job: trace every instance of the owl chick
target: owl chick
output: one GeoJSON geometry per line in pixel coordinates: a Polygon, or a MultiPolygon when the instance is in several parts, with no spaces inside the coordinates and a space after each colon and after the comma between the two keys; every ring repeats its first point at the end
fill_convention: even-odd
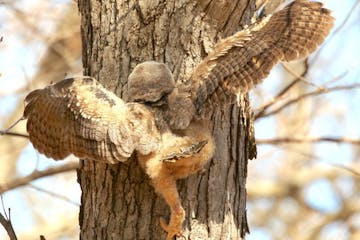
{"type": "MultiPolygon", "coordinates": [[[[180,130],[173,130],[169,128],[167,114],[169,110],[168,105],[168,100],[169,94],[173,92],[175,85],[171,72],[165,64],[152,61],[148,61],[137,65],[129,76],[128,83],[129,100],[143,103],[154,115],[155,123],[161,134],[162,140],[157,151],[147,155],[137,154],[139,162],[151,179],[156,192],[162,196],[170,207],[171,215],[169,225],[161,218],[161,226],[168,234],[168,239],[172,239],[173,236],[181,234],[182,225],[185,215],[176,186],[176,180],[187,177],[198,172],[213,156],[215,147],[213,138],[208,127],[208,121],[204,120],[192,121],[186,129],[180,130]]],[[[179,114],[178,118],[183,118],[179,114]]]]}
{"type": "Polygon", "coordinates": [[[135,150],[140,165],[150,178],[156,192],[161,195],[169,206],[171,211],[171,217],[168,225],[162,218],[161,225],[168,234],[167,240],[181,233],[182,225],[185,216],[176,185],[176,179],[184,178],[201,170],[206,162],[210,160],[214,152],[214,142],[205,120],[192,122],[187,129],[174,131],[169,128],[164,114],[167,110],[167,97],[173,87],[174,83],[170,72],[164,63],[146,62],[135,68],[129,79],[129,92],[133,93],[131,100],[136,101],[126,103],[111,92],[102,87],[95,79],[87,77],[81,78],[70,78],[29,93],[25,99],[26,105],[24,112],[24,118],[28,118],[27,125],[30,141],[38,151],[55,160],[62,159],[71,154],[83,159],[108,163],[125,162],[135,150]],[[147,86],[152,91],[143,91],[144,95],[138,94],[147,86]],[[152,69],[151,74],[146,74],[148,69],[152,69]]]}

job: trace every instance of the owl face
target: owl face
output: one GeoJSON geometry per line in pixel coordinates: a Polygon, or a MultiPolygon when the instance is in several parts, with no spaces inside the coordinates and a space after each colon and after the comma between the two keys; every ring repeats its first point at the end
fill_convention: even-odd
{"type": "Polygon", "coordinates": [[[172,74],[168,67],[164,64],[153,61],[148,61],[137,65],[129,76],[128,81],[128,89],[129,101],[133,101],[147,103],[155,103],[160,101],[170,93],[173,91],[175,84],[172,74]]]}

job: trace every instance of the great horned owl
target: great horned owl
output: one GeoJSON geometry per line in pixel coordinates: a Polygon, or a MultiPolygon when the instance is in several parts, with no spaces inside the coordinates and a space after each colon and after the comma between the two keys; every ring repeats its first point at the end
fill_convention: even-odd
{"type": "Polygon", "coordinates": [[[233,103],[235,94],[245,93],[267,76],[272,67],[279,61],[289,61],[303,57],[315,50],[328,34],[333,24],[333,20],[328,9],[323,8],[321,3],[302,0],[296,0],[282,10],[243,30],[217,43],[212,51],[193,71],[189,79],[175,83],[171,73],[164,63],[145,62],[135,67],[129,78],[129,101],[125,102],[103,87],[94,79],[89,77],[66,79],[43,89],[33,91],[26,98],[24,117],[28,119],[27,126],[31,142],[38,151],[53,159],[63,159],[71,153],[80,158],[108,163],[124,162],[135,152],[142,167],[150,177],[156,191],[165,199],[171,210],[170,224],[161,221],[161,225],[168,234],[168,240],[181,233],[182,225],[185,216],[176,187],[176,180],[198,172],[214,154],[214,141],[208,126],[207,112],[215,105],[233,103]]]}

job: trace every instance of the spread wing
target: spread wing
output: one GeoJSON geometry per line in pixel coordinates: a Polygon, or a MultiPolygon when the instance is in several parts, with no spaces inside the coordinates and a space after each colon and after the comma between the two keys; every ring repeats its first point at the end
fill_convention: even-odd
{"type": "Polygon", "coordinates": [[[38,151],[54,159],[62,159],[71,154],[84,159],[114,163],[127,160],[135,149],[143,154],[147,154],[157,149],[160,139],[160,135],[155,125],[153,115],[143,105],[136,103],[125,103],[114,94],[101,86],[95,79],[88,77],[82,78],[72,78],[66,79],[42,89],[35,90],[27,95],[25,102],[27,103],[24,112],[24,117],[28,119],[27,128],[31,142],[38,151]]]}
{"type": "Polygon", "coordinates": [[[329,33],[333,25],[333,20],[328,9],[322,8],[322,4],[318,2],[311,2],[303,0],[299,0],[294,2],[272,16],[268,16],[259,23],[219,42],[215,47],[213,52],[206,57],[194,71],[191,80],[198,84],[195,97],[195,106],[198,112],[206,110],[206,105],[216,102],[227,102],[234,95],[240,92],[246,92],[267,77],[271,69],[280,61],[289,61],[303,58],[315,50],[324,40],[329,33]]]}
{"type": "MultiPolygon", "coordinates": [[[[265,18],[260,22],[245,29],[229,37],[224,39],[215,45],[214,49],[198,66],[193,72],[191,76],[190,81],[177,87],[178,94],[182,97],[176,97],[174,93],[169,100],[174,102],[172,109],[176,111],[178,109],[177,115],[186,116],[196,116],[201,117],[215,105],[232,102],[235,98],[235,95],[240,92],[244,93],[251,89],[257,84],[267,77],[271,69],[280,61],[290,61],[304,57],[314,51],[324,40],[329,33],[333,25],[333,18],[330,14],[330,11],[324,8],[320,2],[311,2],[304,0],[296,0],[280,11],[272,15],[265,18]],[[179,99],[184,97],[188,99],[186,101],[182,100],[182,104],[177,103],[179,99]],[[193,102],[194,107],[193,111],[189,104],[189,101],[193,102]],[[176,104],[181,107],[175,107],[176,104]]],[[[187,124],[181,123],[177,124],[170,123],[173,128],[182,128],[187,124]]]]}

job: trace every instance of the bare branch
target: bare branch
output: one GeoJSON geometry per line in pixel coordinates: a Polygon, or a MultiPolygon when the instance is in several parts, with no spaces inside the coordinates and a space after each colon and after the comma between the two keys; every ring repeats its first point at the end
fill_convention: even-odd
{"type": "MultiPolygon", "coordinates": [[[[267,109],[268,109],[281,99],[283,95],[284,95],[293,87],[300,81],[305,80],[304,76],[306,75],[309,70],[309,60],[307,57],[304,62],[305,66],[305,68],[302,74],[292,81],[289,85],[284,88],[270,101],[261,107],[257,112],[254,117],[254,119],[257,119],[263,117],[267,109]]],[[[325,45],[329,42],[331,38],[337,34],[348,21],[356,8],[360,1],[356,1],[342,23],[333,33],[326,42],[324,42],[316,52],[312,58],[312,64],[316,61],[325,45]]]]}
{"type": "Polygon", "coordinates": [[[11,240],[17,240],[17,237],[13,228],[11,221],[10,212],[10,207],[8,210],[8,216],[6,213],[2,196],[1,197],[1,201],[3,208],[5,216],[0,213],[0,224],[3,226],[7,233],[10,239],[11,240]]]}
{"type": "Polygon", "coordinates": [[[11,132],[0,130],[0,136],[3,135],[13,136],[18,137],[29,138],[29,135],[23,134],[21,133],[11,132]]]}
{"type": "Polygon", "coordinates": [[[355,175],[360,177],[360,172],[359,172],[352,168],[341,164],[330,163],[328,164],[338,168],[345,170],[355,175]]]}
{"type": "Polygon", "coordinates": [[[6,219],[0,212],[0,222],[2,226],[3,226],[7,233],[10,239],[11,240],[17,240],[17,237],[13,228],[12,225],[11,221],[6,219]]]}
{"type": "Polygon", "coordinates": [[[41,188],[32,184],[29,184],[29,187],[33,188],[33,189],[46,194],[50,195],[52,197],[62,200],[78,207],[80,206],[80,204],[76,202],[73,201],[65,196],[62,195],[48,190],[43,188],[41,188]]]}
{"type": "Polygon", "coordinates": [[[345,143],[357,145],[360,145],[360,139],[341,138],[333,137],[327,137],[309,138],[305,138],[285,137],[281,137],[283,138],[265,139],[257,139],[256,142],[258,144],[271,144],[275,145],[282,144],[288,144],[309,143],[317,143],[326,142],[341,143],[345,143]]]}
{"type": "Polygon", "coordinates": [[[8,219],[9,218],[7,214],[6,213],[4,202],[2,193],[1,196],[0,194],[2,208],[5,215],[5,218],[8,219]]]}
{"type": "Polygon", "coordinates": [[[345,221],[349,218],[354,214],[359,212],[360,210],[360,205],[359,201],[349,201],[347,202],[343,202],[343,205],[341,209],[335,213],[325,215],[322,220],[315,224],[315,227],[309,231],[310,234],[305,238],[302,239],[308,240],[313,239],[317,239],[320,234],[322,229],[328,224],[337,220],[341,220],[345,221]]]}
{"type": "Polygon", "coordinates": [[[299,82],[301,81],[301,77],[302,79],[307,73],[309,69],[308,61],[307,57],[304,61],[304,71],[295,79],[288,85],[283,88],[274,98],[267,103],[260,107],[256,114],[255,113],[254,119],[257,119],[261,117],[265,114],[266,110],[270,108],[272,106],[277,102],[299,82]]]}
{"type": "Polygon", "coordinates": [[[6,192],[6,191],[14,189],[18,187],[24,186],[37,179],[62,173],[76,170],[78,168],[79,164],[78,162],[74,163],[68,163],[64,165],[55,167],[52,167],[42,171],[35,171],[29,175],[15,179],[7,183],[0,185],[0,194],[6,192]]]}
{"type": "Polygon", "coordinates": [[[6,135],[13,136],[29,138],[29,136],[25,134],[18,133],[12,132],[10,132],[11,129],[17,125],[20,121],[25,120],[25,119],[23,116],[20,118],[9,127],[8,128],[4,130],[0,130],[0,136],[2,135],[6,135]]]}
{"type": "Polygon", "coordinates": [[[294,77],[297,79],[302,80],[300,81],[304,82],[309,85],[316,87],[316,88],[324,90],[325,88],[321,86],[319,86],[305,78],[305,77],[300,75],[295,72],[289,67],[284,63],[281,63],[281,66],[289,73],[294,77]]]}
{"type": "Polygon", "coordinates": [[[310,92],[304,94],[291,99],[286,102],[274,110],[267,113],[261,112],[261,115],[259,114],[256,115],[255,119],[266,117],[276,114],[281,111],[285,108],[302,100],[306,98],[316,96],[327,93],[332,92],[338,91],[355,89],[360,87],[360,84],[353,84],[351,85],[339,86],[328,88],[323,88],[310,92]]]}

